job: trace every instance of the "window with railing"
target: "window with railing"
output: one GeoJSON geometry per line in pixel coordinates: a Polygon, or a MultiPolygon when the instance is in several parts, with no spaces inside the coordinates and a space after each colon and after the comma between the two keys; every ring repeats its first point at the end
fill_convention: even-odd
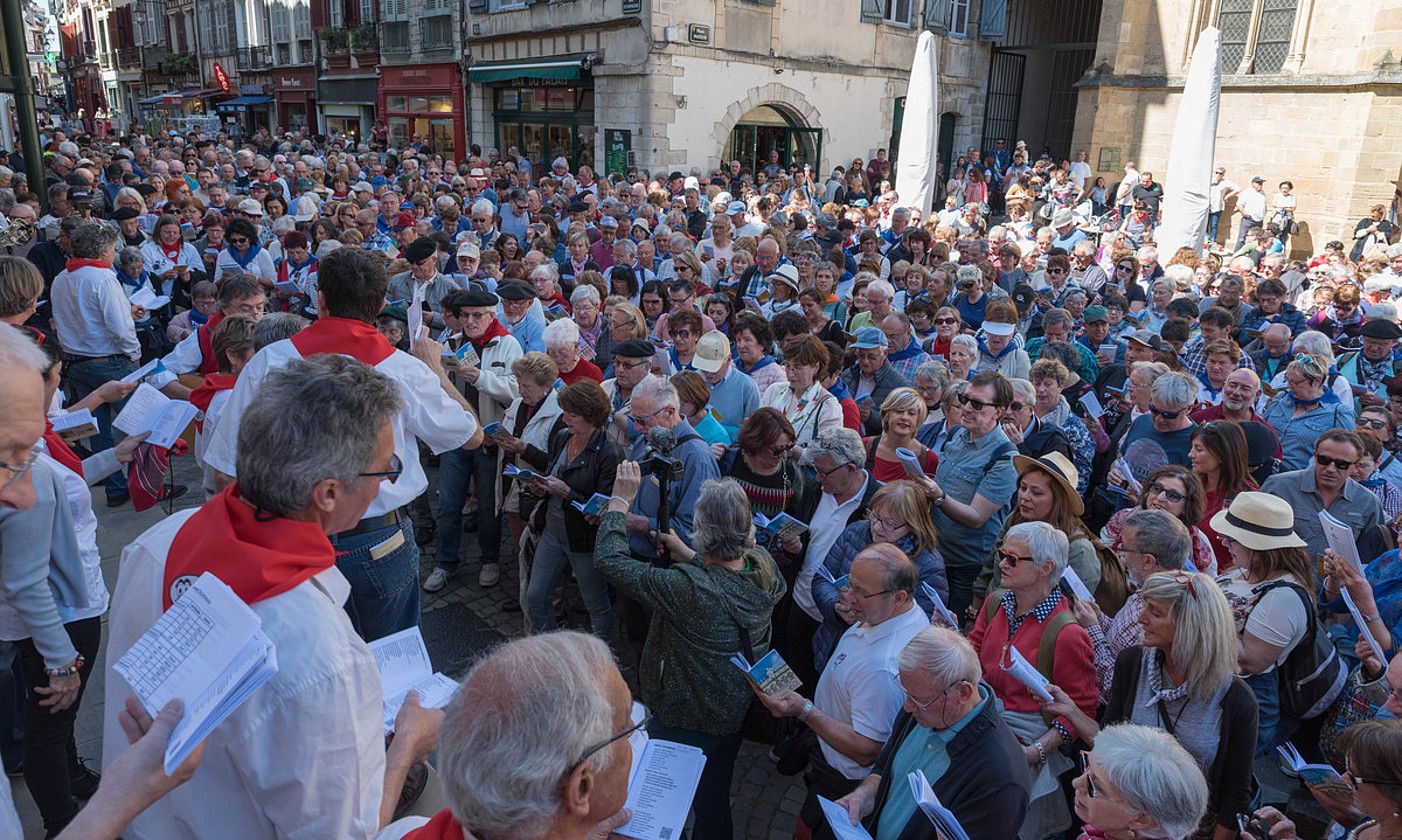
{"type": "Polygon", "coordinates": [[[383,23],[383,34],[381,40],[381,51],[388,53],[406,53],[410,50],[409,37],[409,23],[405,21],[392,21],[383,23]]]}
{"type": "Polygon", "coordinates": [[[1268,74],[1282,72],[1289,57],[1297,12],[1298,0],[1222,0],[1218,21],[1221,38],[1221,53],[1222,71],[1226,74],[1268,74]]]}
{"type": "Polygon", "coordinates": [[[426,51],[431,50],[438,50],[451,48],[453,40],[452,34],[452,16],[448,13],[424,18],[421,22],[421,49],[426,51]]]}

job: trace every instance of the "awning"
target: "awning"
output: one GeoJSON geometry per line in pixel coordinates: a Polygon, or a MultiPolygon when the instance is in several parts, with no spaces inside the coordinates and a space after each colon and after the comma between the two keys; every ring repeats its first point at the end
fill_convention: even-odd
{"type": "Polygon", "coordinates": [[[251,95],[247,96],[241,96],[215,103],[216,110],[223,113],[236,113],[245,112],[252,108],[266,105],[272,102],[273,97],[266,95],[251,95]]]}
{"type": "Polygon", "coordinates": [[[520,78],[567,80],[579,79],[584,66],[585,56],[556,59],[544,59],[533,61],[511,61],[476,65],[468,69],[468,82],[487,83],[505,81],[520,78]]]}
{"type": "Polygon", "coordinates": [[[137,104],[140,106],[146,107],[157,106],[161,103],[166,94],[162,93],[139,100],[137,104]]]}
{"type": "Polygon", "coordinates": [[[188,100],[194,99],[217,93],[218,89],[209,89],[196,87],[175,91],[168,91],[156,97],[152,97],[148,100],[142,100],[142,104],[150,104],[154,106],[177,106],[188,100]]]}

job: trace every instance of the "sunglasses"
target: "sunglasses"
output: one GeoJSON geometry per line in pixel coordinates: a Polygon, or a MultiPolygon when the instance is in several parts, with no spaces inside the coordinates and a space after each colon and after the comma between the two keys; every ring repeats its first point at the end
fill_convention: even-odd
{"type": "Polygon", "coordinates": [[[1379,418],[1360,418],[1356,421],[1356,425],[1361,428],[1383,429],[1386,425],[1386,422],[1379,418]]]}
{"type": "Polygon", "coordinates": [[[228,240],[230,244],[237,245],[241,245],[248,244],[250,240],[246,237],[229,237],[228,240]]]}
{"type": "Polygon", "coordinates": [[[686,329],[672,330],[671,335],[675,338],[688,339],[692,336],[692,332],[686,329]]]}
{"type": "Polygon", "coordinates": [[[1001,560],[1006,560],[1010,566],[1015,566],[1022,561],[1031,561],[1034,559],[1029,555],[1019,555],[1005,548],[1000,547],[995,550],[1001,560]]]}
{"type": "Polygon", "coordinates": [[[1342,459],[1332,458],[1319,454],[1315,454],[1315,461],[1318,466],[1323,467],[1333,466],[1342,471],[1347,471],[1357,463],[1357,461],[1347,461],[1342,459]]]}
{"type": "Polygon", "coordinates": [[[795,443],[791,443],[784,445],[766,447],[772,456],[779,457],[783,456],[790,452],[794,447],[795,443]]]}
{"type": "Polygon", "coordinates": [[[1186,497],[1184,493],[1167,489],[1161,483],[1155,482],[1148,486],[1148,495],[1161,495],[1169,501],[1173,503],[1180,503],[1184,501],[1186,497]]]}
{"type": "Polygon", "coordinates": [[[961,406],[965,406],[972,405],[976,410],[980,410],[990,407],[997,407],[996,403],[983,401],[972,397],[965,393],[962,393],[957,396],[958,401],[961,406]]]}
{"type": "Polygon", "coordinates": [[[1155,417],[1162,418],[1166,420],[1176,420],[1184,413],[1181,411],[1167,411],[1159,409],[1151,405],[1149,409],[1150,413],[1155,417]]]}
{"type": "Polygon", "coordinates": [[[1065,273],[1065,269],[1055,268],[1049,268],[1045,270],[1047,274],[1054,274],[1059,275],[1065,273]]]}
{"type": "Polygon", "coordinates": [[[936,318],[934,322],[936,324],[956,324],[958,320],[953,318],[947,317],[943,317],[941,318],[936,318]]]}

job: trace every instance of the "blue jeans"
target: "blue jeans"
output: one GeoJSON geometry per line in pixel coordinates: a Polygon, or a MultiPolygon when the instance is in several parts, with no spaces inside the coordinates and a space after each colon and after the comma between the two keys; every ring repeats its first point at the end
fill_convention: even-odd
{"type": "MultiPolygon", "coordinates": [[[[67,381],[67,397],[70,405],[79,401],[107,382],[120,379],[136,369],[136,364],[125,356],[114,359],[73,362],[64,366],[64,375],[67,381]]],[[[95,453],[111,448],[115,442],[111,422],[125,404],[125,400],[113,404],[103,404],[93,411],[99,430],[98,434],[89,439],[89,448],[95,453]]],[[[106,494],[109,499],[122,496],[127,493],[127,469],[119,469],[103,481],[106,494]]]]}
{"type": "Polygon", "coordinates": [[[1245,677],[1245,681],[1256,696],[1258,708],[1258,738],[1255,755],[1259,757],[1274,752],[1274,747],[1288,738],[1280,713],[1278,674],[1274,669],[1265,673],[1245,677]]]}
{"type": "Polygon", "coordinates": [[[437,565],[450,574],[459,566],[462,534],[463,507],[474,484],[477,492],[478,541],[481,563],[498,563],[500,550],[500,524],[495,502],[495,484],[497,473],[495,450],[480,447],[470,451],[457,448],[440,454],[438,481],[439,505],[437,515],[438,548],[437,565]]]}
{"type": "Polygon", "coordinates": [[[972,603],[973,597],[973,586],[980,572],[982,567],[976,564],[966,564],[964,565],[947,565],[945,569],[949,595],[947,603],[948,608],[962,623],[964,615],[972,603]]]}
{"type": "Polygon", "coordinates": [[[551,595],[566,565],[572,569],[589,613],[593,633],[612,645],[615,626],[614,612],[607,590],[606,584],[595,568],[592,552],[573,552],[547,528],[541,537],[535,554],[527,591],[527,600],[533,628],[538,632],[547,632],[557,629],[551,595]]]}
{"type": "Polygon", "coordinates": [[[399,523],[359,534],[332,537],[332,543],[337,552],[336,565],[352,586],[346,609],[357,631],[366,642],[418,625],[420,617],[420,599],[418,583],[419,550],[415,542],[411,518],[402,512],[399,523]]]}
{"type": "Polygon", "coordinates": [[[730,735],[714,735],[670,726],[654,720],[648,727],[649,736],[701,748],[707,758],[692,804],[692,811],[695,816],[692,840],[730,840],[733,836],[733,822],[730,800],[730,794],[734,768],[742,738],[738,731],[730,735]]]}
{"type": "Polygon", "coordinates": [[[1218,229],[1222,211],[1210,212],[1208,218],[1207,233],[1207,237],[1210,242],[1215,244],[1217,240],[1218,229]]]}

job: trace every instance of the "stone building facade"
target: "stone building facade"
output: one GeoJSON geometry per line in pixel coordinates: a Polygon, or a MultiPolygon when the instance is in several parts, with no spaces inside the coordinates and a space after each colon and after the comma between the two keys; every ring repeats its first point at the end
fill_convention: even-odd
{"type": "Polygon", "coordinates": [[[710,169],[731,158],[762,166],[771,151],[779,151],[782,162],[810,163],[819,175],[890,146],[897,131],[917,36],[926,25],[940,31],[940,103],[954,148],[979,144],[990,44],[977,38],[978,3],[957,2],[958,26],[950,35],[948,0],[576,0],[566,3],[470,0],[468,89],[470,138],[485,149],[517,147],[530,161],[547,164],[560,153],[574,166],[588,162],[602,173],[632,164],[653,171],[710,169]]]}
{"type": "MultiPolygon", "coordinates": [[[[1283,179],[1294,182],[1300,231],[1290,242],[1295,257],[1319,252],[1329,240],[1351,243],[1353,227],[1377,203],[1397,211],[1402,170],[1402,0],[1342,4],[1333,0],[1104,0],[1095,63],[1079,84],[1074,145],[1090,151],[1090,165],[1112,185],[1122,176],[1124,163],[1132,161],[1158,175],[1163,173],[1188,61],[1199,32],[1211,23],[1222,29],[1223,81],[1216,158],[1234,182],[1245,188],[1256,174],[1264,178],[1269,196],[1283,179]]],[[[1236,214],[1229,229],[1235,234],[1236,214]]]]}

